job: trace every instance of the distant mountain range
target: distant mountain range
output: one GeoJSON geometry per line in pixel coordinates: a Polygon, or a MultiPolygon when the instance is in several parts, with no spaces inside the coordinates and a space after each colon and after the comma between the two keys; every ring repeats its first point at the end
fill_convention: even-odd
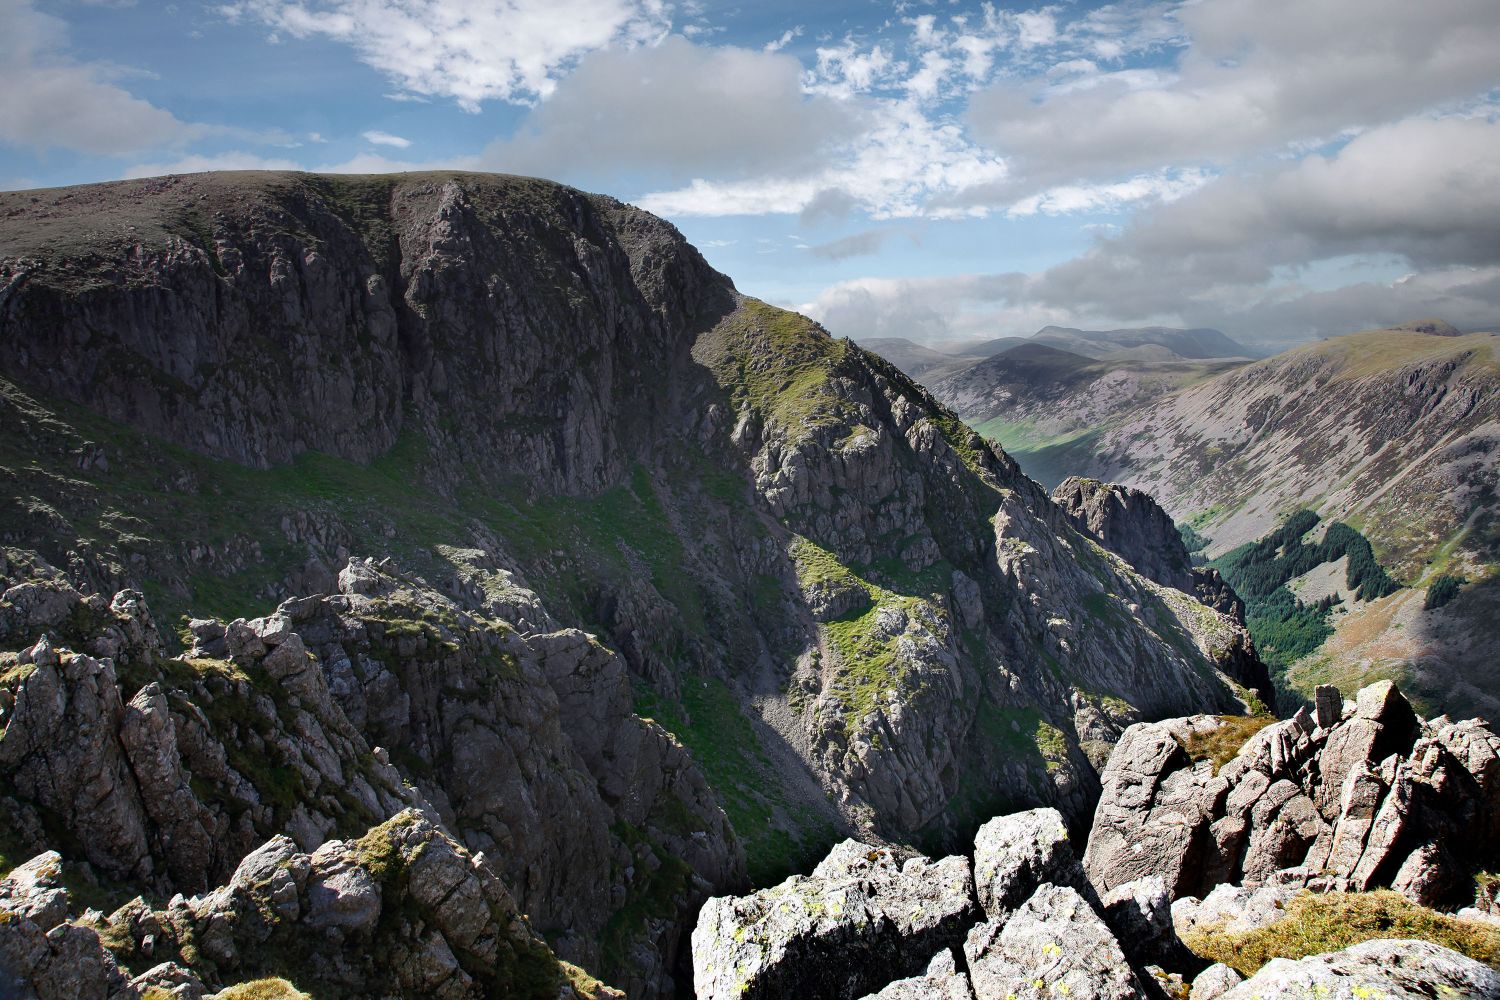
{"type": "Polygon", "coordinates": [[[1160,326],[1107,330],[1085,330],[1048,325],[1029,337],[1003,337],[978,341],[949,341],[927,346],[902,338],[859,338],[860,346],[879,354],[912,377],[930,381],[951,376],[978,363],[1021,347],[1044,346],[1092,360],[1147,361],[1254,359],[1264,354],[1237,342],[1216,329],[1179,329],[1160,326]]]}
{"type": "MultiPolygon", "coordinates": [[[[1436,709],[1500,711],[1500,640],[1491,624],[1500,609],[1500,501],[1496,491],[1500,446],[1500,336],[1462,333],[1442,321],[1428,320],[1338,337],[1254,362],[1180,358],[1192,346],[1229,351],[1212,335],[1175,339],[1177,360],[1154,362],[1115,354],[1099,360],[1055,348],[1056,331],[926,383],[984,435],[1002,444],[1029,474],[1050,487],[1070,474],[1117,482],[1149,492],[1233,578],[1255,542],[1262,545],[1249,558],[1297,571],[1287,578],[1255,577],[1282,609],[1263,621],[1258,641],[1286,664],[1286,683],[1305,692],[1321,681],[1352,684],[1377,677],[1397,678],[1436,709]],[[1345,551],[1346,534],[1309,570],[1332,522],[1344,522],[1371,545],[1374,559],[1393,587],[1356,587],[1356,546],[1345,551]],[[1299,509],[1320,515],[1317,525],[1299,535],[1275,533],[1299,509]],[[1290,637],[1293,620],[1310,623],[1328,601],[1339,602],[1322,627],[1290,637]]],[[[1154,348],[1167,346],[1157,331],[1118,331],[1105,340],[1112,346],[1137,341],[1154,348]]],[[[1073,342],[1080,350],[1095,341],[1087,334],[1073,342]]]]}

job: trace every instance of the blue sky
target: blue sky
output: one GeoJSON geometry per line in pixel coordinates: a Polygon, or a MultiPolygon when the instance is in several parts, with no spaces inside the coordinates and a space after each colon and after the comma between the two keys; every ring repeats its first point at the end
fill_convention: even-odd
{"type": "Polygon", "coordinates": [[[668,217],[746,292],[809,312],[838,334],[932,342],[1029,333],[1043,325],[1207,324],[1269,347],[1434,314],[1469,329],[1500,326],[1500,5],[1491,0],[1201,0],[1188,2],[727,4],[654,0],[178,0],[0,0],[0,188],[27,188],[220,167],[372,171],[450,167],[540,174],[617,196],[668,217]]]}

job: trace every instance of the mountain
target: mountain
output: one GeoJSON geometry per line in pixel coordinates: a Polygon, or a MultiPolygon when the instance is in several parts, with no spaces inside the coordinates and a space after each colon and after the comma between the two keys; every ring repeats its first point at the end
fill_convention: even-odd
{"type": "MultiPolygon", "coordinates": [[[[1109,745],[1133,722],[1205,711],[1247,711],[1263,672],[1238,621],[1143,575],[1084,533],[1014,464],[892,365],[800,317],[742,295],[668,224],[616,200],[533,179],[444,172],[361,177],[266,173],[178,176],[0,196],[0,795],[9,821],[0,853],[17,860],[50,848],[77,891],[47,897],[46,910],[149,897],[103,930],[26,938],[27,958],[62,974],[95,936],[133,973],[170,958],[215,988],[252,976],[287,976],[318,995],[362,995],[387,980],[404,995],[589,994],[597,986],[562,959],[646,998],[682,991],[691,918],[707,895],[767,885],[818,857],[846,833],[911,844],[960,844],[1002,807],[1049,804],[1086,829],[1109,745]]],[[[45,859],[25,877],[45,888],[55,863],[45,859]]]]}
{"type": "Polygon", "coordinates": [[[1205,359],[1250,359],[1258,356],[1257,352],[1229,338],[1218,330],[1204,328],[1188,329],[1149,327],[1094,331],[1048,325],[1032,336],[1033,341],[1097,359],[1117,357],[1129,352],[1147,350],[1135,356],[1142,360],[1205,359]]]}
{"type": "Polygon", "coordinates": [[[1263,612],[1283,634],[1294,620],[1291,597],[1306,605],[1338,600],[1325,626],[1300,618],[1312,634],[1281,636],[1288,683],[1306,694],[1317,682],[1361,683],[1377,677],[1396,678],[1432,710],[1497,712],[1500,682],[1493,617],[1500,608],[1497,452],[1500,448],[1500,337],[1486,333],[1463,334],[1437,320],[1334,338],[1217,375],[1113,418],[1047,453],[1049,466],[1146,490],[1198,535],[1204,556],[1216,557],[1230,579],[1245,581],[1253,562],[1265,567],[1266,600],[1283,602],[1281,613],[1263,612]],[[1381,571],[1362,586],[1357,565],[1367,548],[1381,571]],[[1288,530],[1280,530],[1298,510],[1315,512],[1288,530]]]}
{"type": "Polygon", "coordinates": [[[1085,451],[1103,429],[1183,387],[1239,366],[1239,361],[1139,360],[1133,357],[1091,358],[1032,340],[949,375],[926,380],[935,395],[987,438],[998,443],[1019,462],[1024,472],[1051,487],[1079,470],[1071,456],[1085,451]],[[1070,456],[1065,462],[1053,458],[1059,451],[1070,456]]]}
{"type": "Polygon", "coordinates": [[[967,359],[920,345],[903,338],[870,338],[857,341],[860,347],[880,356],[914,379],[934,369],[964,364],[967,359]]]}

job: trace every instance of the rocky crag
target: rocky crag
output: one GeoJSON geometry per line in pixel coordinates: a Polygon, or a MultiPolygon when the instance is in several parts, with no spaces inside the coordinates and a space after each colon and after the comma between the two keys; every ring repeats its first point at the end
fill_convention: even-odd
{"type": "MultiPolygon", "coordinates": [[[[459,174],[361,178],[225,173],[0,196],[0,528],[7,588],[0,595],[0,790],[20,821],[13,862],[53,848],[86,885],[146,894],[145,913],[178,913],[161,900],[217,898],[251,855],[284,834],[310,871],[410,809],[499,880],[551,951],[644,998],[685,990],[687,921],[706,895],[776,881],[848,833],[888,841],[955,846],[1002,808],[1052,803],[1080,830],[1088,823],[1106,748],[1136,721],[1252,706],[1233,643],[1239,622],[1144,576],[1073,523],[1030,479],[897,370],[798,317],[741,296],[665,223],[616,201],[536,180],[459,174]]],[[[178,941],[177,961],[211,989],[268,970],[275,928],[259,944],[231,936],[239,963],[178,941]]],[[[436,925],[459,970],[474,980],[467,936],[402,904],[374,927],[416,950],[436,925]]],[[[384,971],[313,965],[295,970],[334,991],[384,971]]],[[[112,930],[101,938],[134,974],[143,960],[112,930]]],[[[315,902],[298,881],[295,926],[315,902]]],[[[232,892],[225,913],[260,905],[232,892]]]]}
{"type": "Polygon", "coordinates": [[[1500,917],[1486,883],[1473,878],[1500,862],[1494,826],[1500,781],[1500,734],[1483,721],[1422,720],[1393,686],[1382,682],[1345,703],[1331,687],[1320,691],[1316,712],[1267,726],[1240,745],[1210,738],[1228,722],[1201,716],[1133,726],[1116,748],[1105,773],[1105,788],[1081,865],[1060,814],[1046,808],[995,819],[981,828],[969,854],[937,860],[898,857],[873,845],[845,842],[812,872],[747,897],[710,899],[693,934],[695,980],[700,1000],[769,996],[999,1000],[1012,997],[1252,999],[1291,996],[1419,998],[1500,997],[1500,917]],[[1293,925],[1284,939],[1291,954],[1267,960],[1231,946],[1249,936],[1293,925]],[[1346,907],[1350,916],[1331,927],[1305,922],[1305,913],[1324,905],[1346,907]],[[1483,955],[1489,965],[1431,940],[1412,937],[1414,928],[1483,955]],[[1360,906],[1385,907],[1377,919],[1359,918],[1360,906]],[[1241,968],[1211,961],[1219,952],[1241,968]],[[1317,950],[1331,939],[1351,946],[1317,950]]]}

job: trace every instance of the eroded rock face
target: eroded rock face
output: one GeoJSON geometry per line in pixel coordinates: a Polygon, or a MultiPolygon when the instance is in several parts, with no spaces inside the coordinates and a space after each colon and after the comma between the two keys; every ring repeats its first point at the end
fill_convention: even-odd
{"type": "Polygon", "coordinates": [[[978,915],[969,861],[959,856],[934,862],[920,856],[901,863],[887,850],[849,840],[838,845],[810,876],[795,876],[777,886],[746,897],[711,898],[701,912],[693,937],[694,982],[698,1000],[726,1000],[794,996],[854,1000],[895,980],[921,973],[936,952],[957,945],[978,915]]]}
{"type": "Polygon", "coordinates": [[[1500,974],[1488,966],[1430,942],[1407,940],[1372,940],[1341,951],[1296,960],[1275,958],[1254,976],[1218,996],[1223,1000],[1252,1000],[1276,996],[1316,996],[1339,1000],[1376,996],[1399,1000],[1425,1000],[1442,996],[1483,998],[1500,996],[1500,974]]]}
{"type": "Polygon", "coordinates": [[[1095,480],[1069,477],[1052,491],[1051,497],[1064,511],[1075,526],[1118,554],[1144,575],[1161,584],[1189,593],[1195,590],[1190,556],[1170,516],[1147,494],[1139,490],[1095,480]]]}
{"type": "MultiPolygon", "coordinates": [[[[0,687],[0,771],[12,796],[3,805],[18,837],[36,851],[47,846],[42,815],[71,830],[94,872],[165,897],[228,882],[246,856],[277,834],[304,853],[417,806],[475,850],[487,852],[538,927],[554,934],[565,957],[598,969],[600,932],[613,914],[646,889],[654,868],[670,862],[681,875],[658,899],[652,916],[625,935],[630,967],[613,970],[619,981],[644,995],[673,991],[671,972],[686,941],[684,919],[710,891],[743,879],[744,857],[701,772],[680,743],[632,713],[628,678],[621,660],[584,633],[565,629],[524,638],[503,621],[472,615],[391,567],[356,559],[342,572],[340,594],[286,601],[274,614],[254,620],[191,622],[194,646],[184,658],[162,657],[148,610],[138,595],[121,594],[112,605],[79,595],[61,576],[39,575],[47,599],[0,600],[15,627],[42,629],[42,639],[1,662],[9,683],[0,687]],[[108,657],[53,647],[53,633],[108,657]],[[400,771],[381,746],[402,747],[400,771]]],[[[334,922],[360,929],[378,912],[353,869],[311,889],[311,906],[334,922]]]]}
{"type": "Polygon", "coordinates": [[[1193,730],[1195,719],[1132,726],[1111,756],[1084,864],[1092,883],[1103,893],[1150,872],[1162,875],[1173,899],[1228,892],[1219,883],[1268,886],[1360,891],[1391,886],[1423,905],[1466,903],[1473,873],[1495,865],[1493,829],[1497,771],[1491,762],[1500,737],[1482,720],[1423,722],[1389,681],[1364,688],[1349,713],[1334,710],[1341,700],[1333,689],[1320,691],[1317,709],[1259,730],[1215,775],[1211,762],[1191,760],[1175,734],[1193,730]]]}
{"type": "Polygon", "coordinates": [[[1208,648],[1220,669],[1253,692],[1268,706],[1275,706],[1275,694],[1266,665],[1257,656],[1246,626],[1244,603],[1216,570],[1192,566],[1190,554],[1172,519],[1148,493],[1121,485],[1070,476],[1050,494],[1075,528],[1118,555],[1149,579],[1189,595],[1233,622],[1212,629],[1208,648]]]}
{"type": "Polygon", "coordinates": [[[0,885],[0,959],[43,1000],[85,997],[136,1000],[152,987],[177,997],[201,997],[207,991],[274,972],[294,979],[306,989],[364,996],[389,995],[462,999],[500,995],[552,1000],[576,995],[551,952],[527,922],[484,857],[470,854],[416,811],[405,811],[355,841],[328,841],[310,854],[300,852],[290,838],[279,836],[247,855],[227,884],[201,896],[175,896],[165,909],[154,909],[138,898],[107,917],[95,911],[78,922],[64,922],[55,907],[37,907],[38,896],[62,890],[33,876],[56,861],[43,856],[0,885]],[[115,958],[149,970],[127,981],[115,958]]]}
{"type": "Polygon", "coordinates": [[[1138,937],[1134,953],[1180,957],[1162,881],[1140,884],[1106,910],[1093,894],[1071,849],[1060,813],[1040,808],[993,819],[978,831],[975,848],[976,897],[965,857],[952,857],[936,863],[916,857],[899,866],[887,851],[847,840],[812,873],[747,897],[713,899],[705,906],[693,935],[695,983],[699,1000],[744,996],[855,997],[865,994],[885,1000],[999,1000],[1067,996],[1122,1000],[1146,995],[1104,914],[1118,922],[1120,932],[1138,937]],[[961,945],[964,962],[959,967],[949,949],[961,945]],[[947,941],[929,961],[933,941],[947,941]]]}
{"type": "Polygon", "coordinates": [[[894,981],[878,992],[869,996],[866,1000],[974,1000],[967,973],[958,970],[952,949],[945,949],[933,958],[922,976],[894,981]]]}

